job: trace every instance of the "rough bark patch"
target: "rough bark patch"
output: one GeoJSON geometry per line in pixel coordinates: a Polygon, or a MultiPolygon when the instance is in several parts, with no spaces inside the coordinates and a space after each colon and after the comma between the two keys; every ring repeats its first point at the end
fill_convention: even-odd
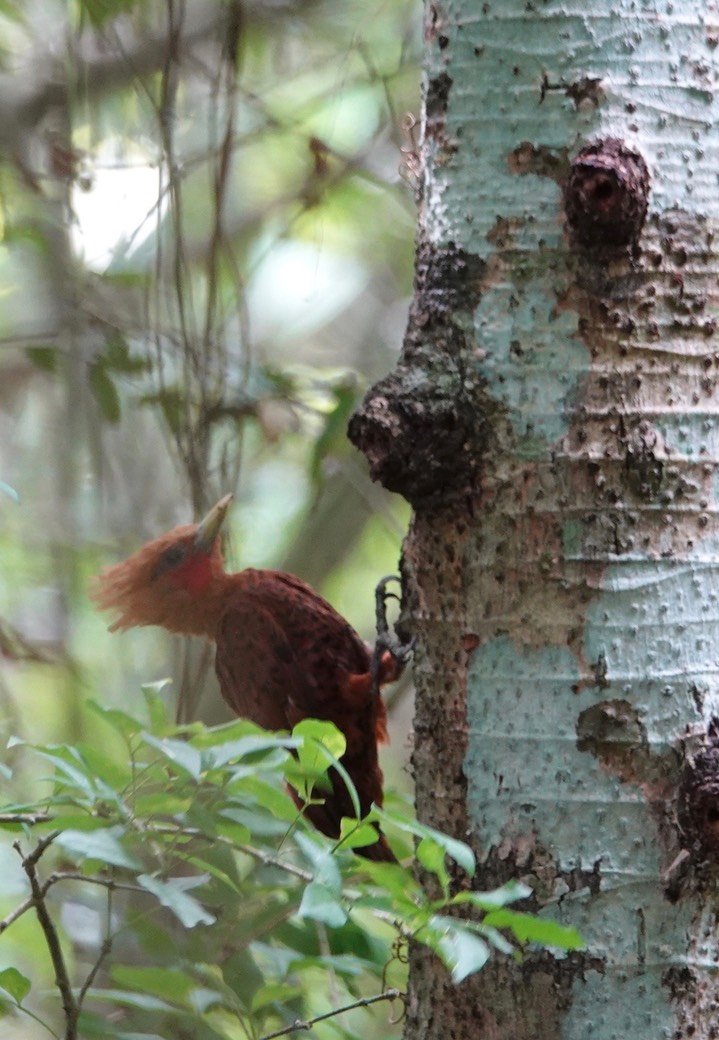
{"type": "Polygon", "coordinates": [[[528,141],[523,141],[508,154],[508,165],[510,172],[519,176],[530,174],[547,177],[562,185],[566,183],[570,167],[570,161],[568,149],[556,149],[545,146],[538,146],[528,141]]]}
{"type": "Polygon", "coordinates": [[[627,700],[611,700],[592,705],[580,714],[577,721],[577,747],[579,751],[589,753],[600,759],[606,770],[624,782],[636,780],[639,774],[644,775],[649,765],[649,750],[646,731],[638,712],[627,700]]]}
{"type": "Polygon", "coordinates": [[[445,72],[431,79],[428,84],[426,95],[426,111],[428,120],[433,120],[445,114],[447,109],[452,83],[452,78],[445,72]]]}
{"type": "Polygon", "coordinates": [[[719,861],[719,720],[714,719],[710,726],[705,746],[695,754],[687,758],[680,783],[678,803],[678,820],[685,844],[695,860],[707,860],[715,864],[719,861]]]}

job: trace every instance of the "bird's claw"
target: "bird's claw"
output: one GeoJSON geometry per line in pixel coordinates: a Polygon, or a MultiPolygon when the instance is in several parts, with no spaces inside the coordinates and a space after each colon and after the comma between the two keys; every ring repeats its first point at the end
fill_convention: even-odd
{"type": "Polygon", "coordinates": [[[390,652],[394,658],[404,665],[413,653],[417,640],[416,636],[412,635],[405,638],[401,636],[396,640],[391,641],[391,644],[386,647],[390,652]]]}
{"type": "Polygon", "coordinates": [[[390,634],[386,605],[388,599],[392,598],[400,602],[400,596],[388,591],[387,587],[389,583],[396,582],[401,585],[401,578],[395,575],[387,575],[377,583],[375,593],[376,615],[376,640],[371,662],[371,674],[374,687],[378,693],[383,654],[388,651],[399,666],[398,675],[413,651],[416,643],[416,637],[403,635],[398,622],[394,627],[396,638],[390,634]]]}
{"type": "Polygon", "coordinates": [[[390,582],[396,582],[401,584],[401,579],[395,575],[387,575],[378,582],[375,591],[375,601],[376,631],[378,639],[381,634],[387,634],[389,630],[386,607],[387,600],[391,598],[396,599],[399,603],[400,597],[393,593],[387,592],[387,587],[390,582]]]}

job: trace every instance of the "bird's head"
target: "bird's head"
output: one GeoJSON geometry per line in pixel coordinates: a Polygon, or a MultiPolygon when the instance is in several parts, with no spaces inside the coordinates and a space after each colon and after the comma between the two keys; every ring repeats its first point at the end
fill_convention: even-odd
{"type": "Polygon", "coordinates": [[[158,625],[177,633],[213,635],[217,619],[222,581],[225,576],[219,534],[233,495],[228,494],[216,503],[200,523],[179,526],[149,542],[123,562],[107,568],[96,578],[90,594],[100,609],[114,611],[118,616],[109,629],[113,631],[147,625],[158,625]]]}

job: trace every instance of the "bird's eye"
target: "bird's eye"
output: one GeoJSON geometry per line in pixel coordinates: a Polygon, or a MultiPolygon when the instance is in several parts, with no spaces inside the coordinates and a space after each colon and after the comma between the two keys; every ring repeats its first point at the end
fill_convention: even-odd
{"type": "Polygon", "coordinates": [[[162,553],[159,560],[154,569],[152,576],[153,580],[159,577],[163,574],[179,565],[185,559],[186,553],[186,547],[179,543],[170,546],[162,553]]]}
{"type": "Polygon", "coordinates": [[[185,550],[183,546],[179,544],[176,544],[166,549],[162,556],[162,560],[165,566],[169,568],[178,565],[184,558],[185,554],[185,550]]]}

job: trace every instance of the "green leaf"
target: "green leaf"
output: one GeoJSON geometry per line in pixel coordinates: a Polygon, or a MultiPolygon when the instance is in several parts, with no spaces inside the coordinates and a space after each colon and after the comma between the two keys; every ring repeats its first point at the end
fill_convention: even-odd
{"type": "MultiPolygon", "coordinates": [[[[414,926],[418,924],[416,916],[416,907],[412,902],[387,896],[381,893],[375,893],[365,894],[361,892],[355,892],[348,909],[351,915],[359,911],[366,911],[371,915],[380,917],[387,921],[388,914],[392,916],[398,924],[404,924],[409,927],[410,921],[414,926]]],[[[359,918],[358,923],[362,927],[366,927],[366,919],[359,918]]]]}
{"type": "Polygon", "coordinates": [[[174,1004],[186,1004],[191,990],[196,984],[195,980],[188,974],[179,970],[156,967],[140,967],[124,965],[114,965],[111,970],[111,977],[115,982],[131,991],[150,994],[174,1004]]]}
{"type": "Polygon", "coordinates": [[[183,815],[191,804],[192,800],[190,794],[179,795],[173,791],[163,788],[136,797],[133,804],[135,815],[146,818],[161,815],[171,817],[183,815]]]}
{"type": "Polygon", "coordinates": [[[341,758],[346,749],[346,737],[333,723],[312,719],[304,719],[293,728],[291,736],[302,738],[302,742],[298,748],[298,758],[305,773],[310,777],[319,776],[325,773],[334,760],[341,758]]]}
{"type": "Polygon", "coordinates": [[[301,918],[310,918],[321,922],[331,927],[340,927],[347,921],[347,914],[330,889],[320,882],[314,881],[305,888],[298,913],[301,918]]]}
{"type": "Polygon", "coordinates": [[[255,737],[262,738],[273,734],[247,719],[237,718],[229,722],[208,728],[200,725],[192,738],[194,745],[203,749],[218,746],[248,737],[255,737]]]}
{"type": "MultiPolygon", "coordinates": [[[[404,913],[409,909],[415,909],[418,904],[427,901],[424,893],[414,877],[411,871],[399,864],[368,861],[363,861],[362,870],[369,875],[377,886],[382,890],[382,894],[390,897],[400,910],[404,913]]],[[[375,895],[370,894],[366,899],[373,900],[375,895]]]]}
{"type": "Polygon", "coordinates": [[[80,792],[84,793],[90,802],[94,801],[96,794],[96,789],[88,768],[77,749],[63,745],[47,745],[42,747],[34,747],[35,752],[41,757],[53,763],[56,771],[55,781],[73,786],[80,792]]]}
{"type": "Polygon", "coordinates": [[[197,987],[190,993],[190,1004],[193,1010],[201,1017],[205,1015],[211,1008],[216,1007],[225,1003],[225,999],[222,994],[204,987],[197,987]]]}
{"type": "Polygon", "coordinates": [[[168,1012],[173,1010],[172,1005],[151,995],[135,992],[127,992],[123,990],[99,987],[88,989],[87,996],[93,1000],[107,1001],[120,1006],[125,1006],[153,1012],[168,1012]]]}
{"type": "Polygon", "coordinates": [[[144,726],[142,722],[134,718],[125,712],[117,709],[107,707],[94,701],[90,700],[86,704],[92,711],[99,715],[106,721],[119,733],[126,737],[135,735],[143,730],[144,726]]]}
{"type": "Polygon", "coordinates": [[[132,774],[127,761],[117,761],[108,754],[107,748],[97,747],[91,744],[82,742],[76,746],[82,757],[83,762],[90,772],[94,779],[97,793],[104,799],[118,801],[119,797],[117,791],[123,789],[131,779],[132,774]]]}
{"type": "Polygon", "coordinates": [[[218,768],[250,756],[258,756],[270,750],[280,749],[286,750],[289,756],[289,748],[298,748],[302,742],[288,737],[260,736],[252,736],[248,735],[239,739],[230,741],[208,749],[206,755],[211,768],[218,768]]]}
{"type": "Polygon", "coordinates": [[[123,827],[116,826],[87,832],[74,829],[63,830],[56,838],[56,843],[72,856],[81,861],[88,860],[97,860],[102,863],[135,870],[140,869],[142,865],[123,848],[119,838],[123,835],[123,827]]]}
{"type": "Polygon", "coordinates": [[[54,348],[46,346],[35,346],[33,347],[27,347],[25,351],[26,355],[33,365],[42,370],[53,374],[57,369],[58,351],[54,348]]]}
{"type": "Polygon", "coordinates": [[[359,848],[371,845],[377,841],[378,835],[376,827],[370,823],[350,817],[343,817],[341,821],[340,837],[337,844],[343,848],[359,848]]]}
{"type": "Polygon", "coordinates": [[[419,863],[427,870],[435,874],[439,880],[446,895],[448,894],[449,882],[449,873],[446,866],[446,858],[445,849],[434,838],[423,837],[417,847],[416,853],[419,863]]]}
{"type": "Polygon", "coordinates": [[[397,812],[375,807],[371,816],[390,825],[395,826],[406,833],[410,833],[422,839],[427,838],[439,845],[471,878],[474,874],[476,865],[474,855],[469,845],[397,812]]]}
{"type": "Polygon", "coordinates": [[[577,930],[560,925],[556,922],[533,915],[505,909],[498,909],[487,914],[482,923],[490,927],[509,929],[519,942],[533,942],[543,946],[550,946],[566,950],[576,950],[585,948],[586,944],[577,930]]]}
{"type": "Polygon", "coordinates": [[[289,825],[296,816],[296,810],[288,798],[288,803],[283,803],[287,809],[287,813],[284,817],[264,808],[230,808],[221,810],[217,825],[217,833],[238,844],[243,844],[251,838],[277,838],[285,835],[289,825]]]}
{"type": "Polygon", "coordinates": [[[0,972],[0,987],[14,999],[19,1006],[31,990],[31,981],[14,967],[8,967],[0,972]]]}
{"type": "Polygon", "coordinates": [[[140,1033],[134,1032],[130,1033],[124,1032],[115,1034],[115,1040],[163,1040],[165,1039],[158,1034],[154,1033],[140,1033]]]}
{"type": "Polygon", "coordinates": [[[458,893],[449,901],[453,904],[469,903],[481,909],[489,910],[501,907],[518,900],[530,897],[533,889],[517,880],[513,880],[506,883],[499,888],[488,892],[463,891],[458,893]]]}
{"type": "Polygon", "coordinates": [[[40,256],[46,257],[48,253],[48,244],[47,237],[40,228],[37,222],[27,218],[7,223],[4,229],[5,233],[4,238],[5,244],[17,243],[30,248],[40,256]]]}
{"type": "Polygon", "coordinates": [[[143,738],[147,744],[155,748],[167,759],[184,772],[196,780],[200,777],[202,770],[202,754],[190,744],[184,741],[172,739],[168,737],[160,738],[155,737],[148,733],[144,733],[143,738]]]}
{"type": "Polygon", "coordinates": [[[240,810],[245,804],[248,808],[260,806],[267,810],[280,820],[284,820],[290,822],[297,818],[298,811],[294,803],[277,776],[267,777],[260,775],[246,777],[241,786],[241,797],[237,798],[231,814],[226,814],[239,822],[245,823],[253,829],[251,824],[243,818],[240,810]]]}
{"type": "Polygon", "coordinates": [[[165,1040],[160,1035],[155,1033],[120,1032],[115,1035],[115,1040],[165,1040]]]}
{"type": "Polygon", "coordinates": [[[458,982],[482,968],[490,956],[490,948],[486,941],[456,919],[439,915],[433,915],[415,931],[415,939],[425,944],[436,953],[451,973],[453,981],[458,982]]]}
{"type": "Polygon", "coordinates": [[[67,813],[61,810],[58,814],[53,823],[53,828],[57,828],[59,824],[65,830],[73,830],[80,831],[84,833],[100,830],[106,830],[108,826],[108,820],[104,818],[85,812],[77,812],[67,813]]]}
{"type": "Polygon", "coordinates": [[[104,418],[109,422],[114,424],[118,422],[121,416],[121,408],[119,395],[117,389],[102,360],[98,360],[90,366],[89,377],[90,387],[104,418]]]}
{"type": "MultiPolygon", "coordinates": [[[[259,833],[256,829],[252,829],[245,823],[230,819],[223,814],[215,817],[215,827],[218,836],[222,837],[236,846],[240,846],[250,843],[259,833]]],[[[273,837],[286,832],[286,826],[273,819],[273,823],[277,826],[277,830],[272,830],[273,837]]],[[[262,819],[266,819],[263,814],[262,819]]]]}
{"type": "Polygon", "coordinates": [[[211,810],[201,802],[193,799],[182,821],[184,825],[202,834],[207,837],[214,838],[217,834],[217,816],[216,812],[211,810]]]}
{"type": "Polygon", "coordinates": [[[251,1004],[252,1011],[256,1012],[272,1004],[286,1005],[302,997],[302,988],[298,985],[291,985],[280,982],[268,982],[260,987],[254,995],[251,1004]]]}
{"type": "Polygon", "coordinates": [[[471,923],[472,930],[483,937],[500,952],[508,956],[512,956],[516,953],[516,949],[508,939],[498,930],[479,923],[471,923]]]}
{"type": "Polygon", "coordinates": [[[214,863],[209,862],[206,858],[195,855],[184,856],[185,861],[197,869],[200,869],[237,895],[244,899],[245,895],[244,889],[228,874],[227,870],[220,867],[214,863]]]}
{"type": "Polygon", "coordinates": [[[335,896],[339,896],[342,890],[342,880],[338,864],[330,849],[325,844],[321,844],[313,835],[298,832],[295,837],[297,843],[311,864],[313,872],[313,879],[323,885],[335,896]]]}
{"type": "Polygon", "coordinates": [[[208,880],[208,876],[174,878],[162,880],[155,876],[147,875],[139,875],[137,879],[139,884],[158,899],[161,904],[173,912],[185,927],[189,929],[194,927],[198,924],[212,924],[216,918],[206,910],[199,901],[188,895],[186,890],[204,883],[208,880]]]}
{"type": "Polygon", "coordinates": [[[160,735],[165,731],[168,725],[167,707],[165,701],[160,695],[173,681],[169,678],[165,678],[154,682],[145,684],[141,687],[149,713],[150,729],[153,734],[160,735]]]}
{"type": "Polygon", "coordinates": [[[344,736],[333,724],[310,719],[304,720],[293,729],[293,734],[301,727],[307,727],[303,744],[298,750],[297,759],[290,758],[285,768],[285,778],[297,790],[301,797],[308,801],[312,798],[322,800],[322,791],[331,791],[331,785],[328,775],[328,771],[331,767],[339,776],[344,784],[357,817],[361,817],[361,808],[356,788],[345,767],[325,743],[317,740],[310,733],[316,727],[323,727],[315,732],[324,737],[334,750],[344,752],[346,744],[344,736]]]}
{"type": "Polygon", "coordinates": [[[451,927],[438,939],[435,950],[451,973],[453,981],[457,983],[480,970],[488,960],[490,954],[490,950],[486,942],[478,936],[469,931],[459,928],[451,927]]]}

